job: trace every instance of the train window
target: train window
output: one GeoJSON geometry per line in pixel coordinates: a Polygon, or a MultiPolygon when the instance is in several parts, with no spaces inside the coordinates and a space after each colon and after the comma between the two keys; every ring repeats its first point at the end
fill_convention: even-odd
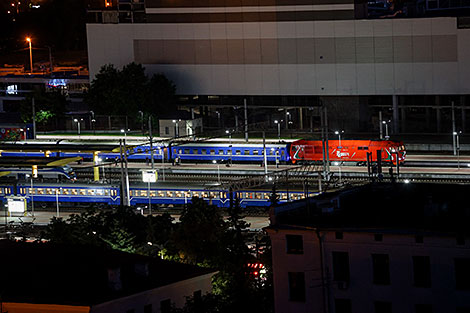
{"type": "Polygon", "coordinates": [[[86,190],[84,189],[80,189],[79,192],[80,195],[86,195],[86,190]]]}
{"type": "Polygon", "coordinates": [[[94,190],[92,189],[88,189],[87,192],[88,195],[94,195],[94,190]]]}
{"type": "Polygon", "coordinates": [[[44,194],[44,189],[42,188],[37,188],[37,194],[42,195],[44,194]]]}
{"type": "Polygon", "coordinates": [[[253,199],[253,193],[251,192],[246,192],[246,194],[245,198],[249,199],[253,199]]]}
{"type": "Polygon", "coordinates": [[[241,150],[236,150],[236,155],[241,155],[241,150]]]}
{"type": "Polygon", "coordinates": [[[190,154],[190,149],[184,149],[184,153],[186,154],[190,154]]]}
{"type": "Polygon", "coordinates": [[[34,194],[34,190],[35,191],[33,188],[29,188],[27,190],[29,195],[30,194],[34,194]]]}
{"type": "Polygon", "coordinates": [[[137,152],[140,153],[142,152],[142,149],[141,148],[137,148],[137,152]]]}
{"type": "Polygon", "coordinates": [[[283,149],[281,152],[282,157],[283,156],[285,155],[285,151],[283,149]]]}
{"type": "Polygon", "coordinates": [[[259,151],[257,150],[253,150],[253,155],[259,155],[259,151]]]}
{"type": "Polygon", "coordinates": [[[215,150],[210,150],[210,154],[212,155],[215,155],[215,150]]]}
{"type": "Polygon", "coordinates": [[[107,196],[109,195],[109,190],[105,189],[107,190],[104,190],[104,195],[107,196]]]}
{"type": "Polygon", "coordinates": [[[5,188],[0,188],[0,195],[4,194],[4,189],[7,189],[5,188]]]}
{"type": "Polygon", "coordinates": [[[156,191],[151,190],[150,193],[150,197],[156,197],[156,191]]]}
{"type": "Polygon", "coordinates": [[[268,200],[269,198],[270,200],[270,195],[271,194],[267,193],[262,194],[264,195],[264,199],[268,200]]]}
{"type": "Polygon", "coordinates": [[[62,189],[62,195],[68,195],[69,194],[69,190],[67,189],[62,189]]]}
{"type": "Polygon", "coordinates": [[[201,197],[204,198],[208,198],[208,193],[206,192],[201,192],[201,197]]]}
{"type": "Polygon", "coordinates": [[[141,190],[140,192],[140,196],[143,197],[147,197],[147,195],[148,197],[147,190],[141,190]]]}
{"type": "Polygon", "coordinates": [[[173,197],[173,193],[171,191],[167,191],[166,194],[167,197],[173,197]]]}
{"type": "Polygon", "coordinates": [[[358,150],[363,150],[363,147],[362,146],[358,146],[358,150]]]}
{"type": "Polygon", "coordinates": [[[46,194],[49,195],[50,195],[54,194],[52,188],[47,188],[46,190],[46,194]]]}
{"type": "Polygon", "coordinates": [[[130,190],[129,193],[130,196],[134,196],[135,194],[134,190],[130,190]]]}
{"type": "Polygon", "coordinates": [[[77,189],[72,189],[71,192],[72,195],[78,195],[78,193],[77,189]]]}
{"type": "Polygon", "coordinates": [[[287,193],[281,193],[280,195],[280,199],[285,200],[287,200],[287,193]]]}
{"type": "Polygon", "coordinates": [[[175,197],[178,198],[182,198],[183,197],[183,193],[180,191],[175,191],[175,197]]]}
{"type": "Polygon", "coordinates": [[[244,155],[250,155],[250,151],[248,150],[244,150],[244,155]]]}
{"type": "Polygon", "coordinates": [[[224,150],[218,150],[218,154],[221,155],[225,154],[224,153],[224,150]]]}
{"type": "Polygon", "coordinates": [[[262,199],[262,193],[256,192],[255,194],[255,198],[258,199],[262,199]]]}
{"type": "Polygon", "coordinates": [[[217,198],[218,197],[217,192],[210,192],[209,195],[210,193],[210,198],[217,198]]]}
{"type": "Polygon", "coordinates": [[[115,190],[111,190],[111,194],[112,196],[116,196],[117,195],[117,191],[115,190]]]}
{"type": "Polygon", "coordinates": [[[238,192],[236,193],[237,197],[237,198],[242,199],[243,197],[243,193],[242,192],[238,192]]]}
{"type": "Polygon", "coordinates": [[[103,189],[97,189],[96,191],[96,195],[101,196],[104,194],[103,189]]]}
{"type": "Polygon", "coordinates": [[[178,154],[183,154],[183,150],[181,149],[179,149],[178,152],[178,154]]]}
{"type": "Polygon", "coordinates": [[[195,191],[193,191],[193,197],[199,197],[199,192],[195,191]]]}
{"type": "Polygon", "coordinates": [[[162,191],[158,191],[158,193],[157,191],[158,197],[164,197],[165,195],[166,194],[162,191]]]}
{"type": "Polygon", "coordinates": [[[184,192],[185,196],[185,197],[190,198],[191,196],[191,192],[190,191],[186,191],[184,192]]]}
{"type": "Polygon", "coordinates": [[[207,154],[207,150],[205,149],[201,149],[201,153],[203,154],[207,154]]]}

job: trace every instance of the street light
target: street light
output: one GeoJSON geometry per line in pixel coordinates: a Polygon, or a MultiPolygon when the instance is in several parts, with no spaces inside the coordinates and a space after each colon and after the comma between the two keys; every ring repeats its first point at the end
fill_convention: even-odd
{"type": "Polygon", "coordinates": [[[27,37],[26,40],[29,44],[30,63],[30,72],[31,74],[33,73],[33,69],[32,52],[32,41],[31,37],[27,37]]]}
{"type": "Polygon", "coordinates": [[[91,117],[92,117],[91,122],[92,124],[93,134],[96,134],[95,129],[95,124],[96,120],[95,119],[95,115],[94,111],[90,111],[91,117]]]}
{"type": "Polygon", "coordinates": [[[179,137],[179,127],[178,122],[182,120],[174,120],[172,121],[175,125],[175,138],[179,137]]]}
{"type": "Polygon", "coordinates": [[[274,123],[277,124],[278,132],[278,139],[280,143],[281,140],[281,126],[282,120],[278,121],[279,120],[275,120],[274,123]]]}
{"type": "Polygon", "coordinates": [[[78,127],[77,129],[79,137],[81,133],[81,122],[84,120],[82,119],[74,119],[74,123],[75,122],[77,123],[77,127],[78,127]]]}
{"type": "Polygon", "coordinates": [[[344,133],[344,130],[340,130],[342,131],[335,131],[335,134],[338,135],[339,140],[339,144],[338,148],[342,148],[341,143],[341,134],[344,133]]]}
{"type": "Polygon", "coordinates": [[[144,115],[143,111],[138,111],[138,112],[141,116],[141,123],[142,125],[141,124],[142,135],[144,135],[144,115]]]}
{"type": "Polygon", "coordinates": [[[26,178],[32,177],[31,178],[31,188],[29,193],[31,198],[31,208],[33,218],[34,216],[34,199],[33,182],[33,175],[26,174],[26,178]]]}
{"type": "Polygon", "coordinates": [[[218,182],[220,185],[220,164],[215,160],[212,161],[213,164],[217,164],[218,172],[218,182]]]}
{"type": "MultiPolygon", "coordinates": [[[[105,181],[105,169],[104,165],[102,166],[103,170],[103,181],[105,181]]],[[[98,160],[98,165],[102,163],[103,159],[99,157],[98,156],[97,162],[98,160]]]]}
{"type": "Polygon", "coordinates": [[[57,215],[55,216],[60,217],[59,206],[59,194],[62,190],[62,187],[58,188],[56,188],[56,199],[57,215]]]}
{"type": "Polygon", "coordinates": [[[456,148],[458,164],[458,169],[460,169],[460,151],[459,134],[460,134],[463,132],[461,131],[457,132],[453,132],[453,135],[456,136],[456,148]]]}
{"type": "Polygon", "coordinates": [[[226,130],[225,133],[229,135],[229,163],[228,161],[227,166],[230,166],[232,163],[232,137],[231,132],[230,130],[226,130]]]}
{"type": "Polygon", "coordinates": [[[389,139],[388,128],[388,124],[390,121],[390,120],[388,121],[382,121],[382,122],[385,126],[385,139],[389,139]]]}
{"type": "Polygon", "coordinates": [[[130,129],[127,129],[127,131],[125,129],[121,129],[120,132],[123,133],[124,133],[125,139],[126,142],[127,140],[126,141],[127,138],[127,132],[130,131],[130,129]]]}

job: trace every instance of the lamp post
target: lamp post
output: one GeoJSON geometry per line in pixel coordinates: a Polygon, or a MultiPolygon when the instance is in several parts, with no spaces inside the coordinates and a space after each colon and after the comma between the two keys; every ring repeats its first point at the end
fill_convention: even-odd
{"type": "Polygon", "coordinates": [[[96,134],[95,129],[95,124],[96,120],[95,119],[95,115],[94,111],[90,111],[91,117],[91,122],[92,126],[91,124],[93,130],[93,134],[96,134]]]}
{"type": "Polygon", "coordinates": [[[74,122],[78,123],[77,124],[77,128],[78,126],[77,130],[79,137],[81,133],[81,121],[82,123],[83,119],[74,119],[74,122]]]}
{"type": "Polygon", "coordinates": [[[278,139],[280,143],[281,140],[281,124],[282,120],[278,121],[280,120],[275,120],[274,123],[277,124],[278,132],[278,139]]]}
{"type": "Polygon", "coordinates": [[[59,204],[59,194],[62,190],[62,187],[58,188],[56,188],[56,205],[57,213],[56,217],[60,217],[59,204]]]}
{"type": "Polygon", "coordinates": [[[127,129],[121,129],[120,132],[123,133],[124,133],[125,139],[126,142],[127,140],[127,132],[131,130],[129,129],[125,130],[127,129]]]}
{"type": "Polygon", "coordinates": [[[32,41],[31,37],[27,37],[26,40],[29,44],[29,48],[30,62],[30,72],[31,74],[33,73],[33,69],[32,52],[32,41]]]}
{"type": "Polygon", "coordinates": [[[34,216],[34,199],[33,182],[33,175],[26,174],[26,178],[32,177],[31,178],[31,186],[29,194],[30,194],[31,200],[31,208],[33,218],[34,216]]]}
{"type": "Polygon", "coordinates": [[[459,134],[463,133],[460,131],[458,132],[453,132],[453,134],[456,138],[456,149],[458,165],[458,169],[460,170],[460,151],[459,134]]]}
{"type": "Polygon", "coordinates": [[[217,164],[218,172],[217,171],[218,175],[218,182],[220,185],[220,164],[215,160],[212,161],[213,164],[217,164]]]}
{"type": "Polygon", "coordinates": [[[382,122],[385,126],[385,139],[389,140],[387,139],[389,139],[388,128],[388,122],[390,122],[390,120],[388,121],[382,121],[382,122]]]}
{"type": "Polygon", "coordinates": [[[338,144],[339,142],[338,148],[342,149],[340,148],[342,148],[341,141],[341,134],[344,133],[344,130],[340,130],[342,131],[335,131],[335,134],[338,135],[339,140],[338,144]]]}
{"type": "Polygon", "coordinates": [[[230,166],[232,163],[232,137],[231,132],[230,130],[226,130],[225,133],[229,135],[229,160],[227,164],[227,166],[230,166]]]}
{"type": "Polygon", "coordinates": [[[138,111],[138,112],[141,116],[141,125],[142,135],[144,135],[144,115],[143,111],[138,111]]]}
{"type": "Polygon", "coordinates": [[[179,137],[179,126],[178,124],[179,120],[174,120],[172,121],[175,125],[175,138],[179,137]]]}

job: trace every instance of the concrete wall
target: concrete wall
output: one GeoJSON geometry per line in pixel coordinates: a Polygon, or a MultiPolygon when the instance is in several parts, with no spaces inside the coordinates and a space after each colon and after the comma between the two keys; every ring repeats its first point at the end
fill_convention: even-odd
{"type": "Polygon", "coordinates": [[[164,73],[175,82],[178,94],[237,95],[375,95],[470,94],[470,29],[457,29],[455,17],[408,19],[352,20],[264,22],[164,23],[132,24],[87,24],[90,77],[94,76],[102,65],[111,63],[120,67],[133,61],[144,64],[149,73],[164,73]]]}
{"type": "MultiPolygon", "coordinates": [[[[470,300],[468,290],[456,290],[455,284],[454,258],[470,258],[470,244],[467,240],[464,245],[457,245],[456,238],[450,236],[424,235],[424,243],[416,243],[414,235],[404,233],[400,235],[383,233],[383,241],[374,241],[374,232],[343,232],[343,239],[335,239],[335,231],[320,231],[324,244],[324,270],[326,274],[325,286],[327,293],[329,312],[335,312],[334,298],[351,299],[353,312],[374,313],[374,301],[383,301],[392,302],[392,312],[415,313],[415,304],[432,304],[432,312],[439,313],[456,312],[456,307],[470,307],[470,300]],[[343,291],[333,280],[332,251],[349,252],[350,285],[343,291]],[[429,256],[431,264],[431,277],[432,287],[428,288],[413,287],[413,267],[412,256],[429,256]],[[371,254],[389,254],[391,285],[374,285],[372,281],[372,263],[371,254]]],[[[316,233],[311,231],[280,230],[276,232],[269,230],[273,248],[273,257],[275,304],[276,312],[322,312],[321,279],[320,250],[316,233]],[[288,289],[287,272],[298,272],[305,271],[306,295],[307,302],[303,303],[289,302],[288,297],[288,289]],[[303,234],[304,254],[286,254],[286,234],[303,234]]]]}

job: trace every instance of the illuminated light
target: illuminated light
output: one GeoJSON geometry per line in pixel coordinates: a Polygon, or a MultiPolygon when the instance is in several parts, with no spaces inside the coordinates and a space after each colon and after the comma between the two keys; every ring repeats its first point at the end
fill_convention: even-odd
{"type": "Polygon", "coordinates": [[[50,79],[48,82],[48,86],[51,87],[66,87],[67,85],[67,80],[65,79],[50,79]]]}
{"type": "Polygon", "coordinates": [[[150,241],[146,243],[151,246],[153,245],[152,242],[151,243],[150,241]]]}
{"type": "Polygon", "coordinates": [[[11,3],[11,6],[14,7],[16,5],[13,3],[11,3]]]}
{"type": "Polygon", "coordinates": [[[409,184],[410,182],[410,180],[409,179],[405,179],[404,182],[405,184],[409,184]]]}
{"type": "Polygon", "coordinates": [[[18,93],[18,89],[17,85],[8,85],[6,91],[7,94],[10,95],[17,95],[18,93]]]}
{"type": "Polygon", "coordinates": [[[38,166],[36,165],[32,165],[32,177],[37,178],[38,176],[38,166]]]}
{"type": "Polygon", "coordinates": [[[258,274],[258,271],[256,271],[252,274],[254,274],[254,276],[258,276],[259,272],[258,274]]]}
{"type": "Polygon", "coordinates": [[[26,40],[27,42],[31,42],[31,38],[30,37],[26,37],[26,40]]]}

